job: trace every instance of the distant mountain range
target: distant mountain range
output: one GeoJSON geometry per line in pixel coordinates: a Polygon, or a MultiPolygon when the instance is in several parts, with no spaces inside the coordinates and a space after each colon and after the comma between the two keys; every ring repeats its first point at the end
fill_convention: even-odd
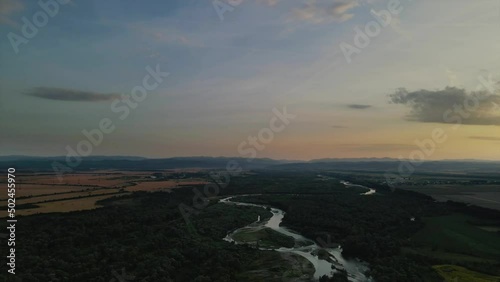
{"type": "MultiPolygon", "coordinates": [[[[11,155],[7,156],[0,156],[0,162],[11,161],[28,161],[39,160],[37,161],[44,160],[64,160],[65,158],[64,156],[42,157],[33,156],[15,155],[11,155]]],[[[84,159],[88,160],[92,160],[96,161],[101,160],[143,160],[148,159],[144,157],[124,156],[91,156],[89,157],[85,157],[84,159]]]]}
{"type": "MultiPolygon", "coordinates": [[[[182,168],[226,168],[228,162],[233,161],[237,162],[243,169],[251,169],[262,168],[277,165],[297,162],[298,161],[276,160],[265,158],[248,159],[242,158],[216,157],[185,157],[163,158],[158,159],[138,157],[120,156],[91,156],[91,157],[81,157],[81,163],[73,168],[75,170],[80,170],[84,171],[88,170],[109,169],[136,170],[152,170],[182,168]]],[[[55,157],[8,156],[0,156],[0,169],[11,167],[18,169],[45,171],[52,171],[54,164],[63,165],[70,167],[66,162],[66,157],[61,156],[55,157]]],[[[76,161],[72,159],[69,161],[76,161]]]]}
{"type": "MultiPolygon", "coordinates": [[[[500,173],[500,161],[472,160],[452,160],[426,161],[418,165],[392,158],[371,158],[317,159],[309,161],[285,160],[277,160],[266,158],[251,159],[228,157],[185,157],[163,158],[156,159],[130,156],[93,156],[89,157],[83,157],[81,163],[72,169],[84,171],[103,169],[142,170],[155,170],[181,168],[211,168],[216,169],[225,168],[230,160],[236,162],[244,169],[261,169],[298,170],[325,170],[348,171],[397,171],[403,163],[413,166],[417,171],[442,172],[453,172],[500,173]]],[[[5,169],[9,167],[14,167],[19,170],[52,171],[54,163],[68,166],[66,162],[66,158],[62,156],[54,157],[8,156],[0,156],[0,169],[5,169]]]]}
{"type": "Polygon", "coordinates": [[[325,170],[336,171],[359,172],[392,172],[398,174],[397,171],[403,171],[403,175],[411,171],[410,174],[414,172],[437,173],[454,173],[465,174],[469,173],[480,174],[498,174],[500,177],[500,161],[459,160],[425,161],[419,164],[415,164],[408,161],[403,161],[395,159],[383,160],[369,160],[361,159],[357,161],[350,159],[349,160],[313,161],[305,163],[301,163],[281,164],[273,166],[272,169],[287,170],[297,170],[301,171],[310,170],[325,170]]]}

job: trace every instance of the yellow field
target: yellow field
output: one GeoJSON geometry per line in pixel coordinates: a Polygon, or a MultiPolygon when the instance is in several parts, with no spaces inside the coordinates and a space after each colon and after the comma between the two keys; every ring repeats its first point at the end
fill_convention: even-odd
{"type": "Polygon", "coordinates": [[[467,269],[463,267],[452,265],[436,265],[432,267],[444,278],[446,282],[500,282],[500,277],[496,276],[492,276],[472,271],[467,269]]]}
{"type": "MultiPolygon", "coordinates": [[[[63,193],[75,191],[82,191],[92,187],[64,185],[48,185],[32,184],[16,183],[16,196],[17,198],[21,197],[42,195],[58,193],[63,193]]],[[[0,194],[0,199],[7,199],[7,193],[6,188],[1,196],[0,194]]]]}
{"type": "Polygon", "coordinates": [[[116,193],[121,189],[100,189],[98,190],[88,191],[72,193],[64,194],[60,194],[44,196],[28,198],[27,199],[23,199],[16,201],[16,204],[21,205],[19,204],[38,203],[46,201],[59,200],[60,200],[68,198],[85,197],[93,195],[100,195],[105,194],[116,193]]]}
{"type": "MultiPolygon", "coordinates": [[[[40,213],[59,212],[68,212],[72,211],[93,209],[99,207],[95,205],[96,201],[115,196],[113,194],[122,191],[119,195],[123,195],[138,191],[154,191],[167,190],[181,187],[185,185],[198,185],[207,183],[202,179],[181,179],[158,181],[154,181],[151,175],[159,171],[116,171],[102,170],[98,171],[67,174],[63,177],[61,183],[55,174],[38,174],[16,173],[16,205],[31,204],[36,204],[39,208],[21,209],[16,209],[16,215],[28,215],[40,213]],[[22,197],[27,197],[29,198],[18,199],[22,197]],[[70,198],[83,197],[76,199],[70,198]]],[[[0,217],[7,216],[6,210],[7,200],[7,190],[4,194],[0,194],[0,217]]],[[[187,170],[166,170],[162,172],[166,174],[194,171],[200,171],[196,169],[189,169],[187,170]]],[[[0,176],[0,185],[6,184],[6,176],[0,176]]]]}
{"type": "Polygon", "coordinates": [[[135,183],[137,184],[126,188],[127,191],[156,191],[166,189],[178,188],[181,185],[194,185],[205,184],[206,182],[199,180],[169,180],[165,181],[147,181],[135,183]]]}
{"type": "MultiPolygon", "coordinates": [[[[90,197],[86,198],[69,200],[65,200],[53,202],[38,204],[39,208],[31,209],[25,209],[17,210],[16,213],[18,215],[30,215],[40,213],[65,212],[94,209],[100,207],[96,205],[96,201],[108,198],[114,195],[104,195],[102,196],[90,197]]],[[[2,216],[6,216],[5,211],[2,211],[2,216]]],[[[126,193],[120,195],[126,195],[126,193]]]]}
{"type": "MultiPolygon", "coordinates": [[[[140,181],[149,179],[150,172],[145,171],[141,172],[113,171],[108,171],[105,170],[101,171],[97,171],[90,173],[82,173],[66,174],[60,179],[54,174],[36,174],[16,173],[16,184],[21,185],[33,184],[40,185],[38,184],[57,185],[77,185],[109,187],[119,187],[126,186],[131,181],[140,181]]],[[[6,179],[5,174],[0,177],[0,183],[5,183],[6,179]]]]}
{"type": "MultiPolygon", "coordinates": [[[[109,173],[101,172],[99,173],[92,173],[70,174],[65,175],[61,178],[61,182],[56,176],[23,176],[17,177],[24,183],[51,184],[79,185],[87,185],[107,187],[121,186],[125,185],[128,180],[123,177],[127,174],[117,173],[109,173]]],[[[142,177],[139,175],[135,175],[139,178],[142,177]]]]}

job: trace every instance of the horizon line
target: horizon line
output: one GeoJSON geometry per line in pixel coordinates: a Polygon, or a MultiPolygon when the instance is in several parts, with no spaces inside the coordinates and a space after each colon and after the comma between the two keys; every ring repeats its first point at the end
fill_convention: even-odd
{"type": "MultiPolygon", "coordinates": [[[[99,157],[106,158],[114,158],[118,157],[123,158],[140,158],[150,160],[166,159],[185,158],[212,158],[241,159],[272,160],[277,161],[300,162],[308,162],[325,160],[363,160],[370,159],[377,160],[400,161],[411,161],[410,159],[406,159],[389,157],[360,157],[344,158],[330,157],[310,159],[305,160],[303,159],[293,159],[273,158],[269,157],[253,158],[248,158],[240,156],[207,156],[209,155],[201,156],[199,155],[183,156],[155,157],[131,155],[96,155],[94,156],[83,156],[80,158],[95,158],[99,157]]],[[[427,159],[422,162],[450,161],[475,161],[496,162],[500,162],[500,159],[490,159],[468,158],[464,159],[462,158],[452,159],[449,158],[445,159],[427,159]]],[[[56,156],[50,155],[0,155],[0,159],[9,157],[14,158],[63,158],[67,156],[62,155],[56,156]]]]}

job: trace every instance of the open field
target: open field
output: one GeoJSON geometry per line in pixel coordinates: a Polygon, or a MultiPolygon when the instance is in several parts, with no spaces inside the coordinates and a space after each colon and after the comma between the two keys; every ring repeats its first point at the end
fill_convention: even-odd
{"type": "Polygon", "coordinates": [[[460,281],[467,282],[500,282],[500,276],[492,276],[472,271],[466,268],[458,266],[452,265],[437,265],[432,267],[438,272],[439,276],[440,275],[444,278],[446,282],[462,282],[460,281]]]}
{"type": "Polygon", "coordinates": [[[414,255],[419,255],[445,261],[451,264],[464,263],[464,262],[471,263],[496,263],[497,261],[493,259],[488,259],[464,254],[460,254],[452,252],[441,250],[437,250],[430,247],[412,248],[407,247],[403,247],[401,251],[405,254],[414,255]]]}
{"type": "MultiPolygon", "coordinates": [[[[88,197],[77,199],[63,200],[37,204],[38,208],[20,209],[16,210],[16,215],[20,215],[24,216],[42,213],[64,212],[68,212],[95,209],[101,206],[96,205],[96,201],[102,200],[114,196],[114,194],[109,195],[105,195],[92,197],[88,197]]],[[[0,214],[1,217],[6,217],[7,213],[7,210],[2,210],[0,214]]],[[[124,193],[120,195],[125,195],[130,193],[124,193]]]]}
{"type": "MultiPolygon", "coordinates": [[[[45,195],[65,193],[79,191],[84,191],[88,189],[95,189],[92,187],[81,186],[63,185],[50,185],[30,184],[16,183],[16,198],[45,195]]],[[[8,198],[6,192],[4,195],[0,195],[0,199],[4,199],[8,198]]]]}
{"type": "Polygon", "coordinates": [[[30,204],[52,201],[61,200],[69,198],[88,197],[88,196],[108,194],[118,193],[121,189],[101,189],[97,190],[69,193],[50,195],[37,197],[33,197],[19,200],[16,202],[18,205],[27,204],[32,203],[30,204]]]}
{"type": "Polygon", "coordinates": [[[500,210],[500,192],[479,192],[475,193],[470,193],[458,195],[432,195],[436,200],[441,201],[449,201],[447,200],[458,202],[464,202],[483,207],[487,208],[500,210]]]}
{"type": "Polygon", "coordinates": [[[493,232],[486,231],[469,223],[474,218],[458,214],[453,215],[443,216],[428,218],[424,218],[425,227],[414,235],[412,238],[413,241],[431,246],[437,249],[460,254],[466,254],[486,258],[491,258],[500,259],[500,236],[493,232]]]}
{"type": "MultiPolygon", "coordinates": [[[[58,212],[65,212],[98,208],[94,202],[114,196],[118,193],[122,195],[132,192],[143,191],[147,192],[172,189],[187,186],[205,184],[207,180],[185,176],[190,173],[199,173],[199,169],[189,169],[185,170],[177,169],[175,170],[151,171],[114,171],[102,170],[89,173],[89,172],[66,174],[60,182],[56,175],[47,173],[39,174],[20,173],[16,174],[16,202],[18,206],[26,204],[34,204],[39,207],[19,208],[16,213],[20,215],[27,215],[39,213],[58,212]]],[[[5,175],[0,178],[0,183],[6,183],[5,175]]],[[[7,193],[0,195],[0,199],[7,199],[7,193]]],[[[0,207],[5,207],[7,203],[3,200],[0,207]]],[[[0,216],[5,217],[7,212],[1,212],[0,216]]]]}
{"type": "Polygon", "coordinates": [[[202,185],[206,183],[206,181],[196,180],[168,180],[166,181],[147,181],[135,183],[135,185],[127,187],[126,190],[131,192],[136,191],[155,191],[167,189],[178,188],[183,186],[196,185],[202,185]]]}
{"type": "MultiPolygon", "coordinates": [[[[32,174],[20,173],[16,174],[16,183],[25,184],[70,185],[94,186],[109,187],[115,187],[126,186],[129,181],[137,181],[143,179],[148,179],[152,172],[140,172],[104,171],[98,171],[90,173],[86,172],[82,173],[65,174],[60,180],[56,174],[32,174]]],[[[5,182],[5,177],[0,178],[0,182],[5,182]]]]}
{"type": "Polygon", "coordinates": [[[472,184],[468,185],[450,184],[434,184],[430,185],[417,186],[409,185],[405,186],[405,185],[398,186],[398,188],[412,190],[417,191],[423,193],[431,193],[435,195],[459,195],[476,192],[482,192],[486,193],[495,192],[500,192],[500,187],[497,185],[486,185],[472,184]]]}
{"type": "Polygon", "coordinates": [[[439,201],[449,201],[463,202],[487,208],[500,210],[500,186],[496,185],[453,185],[445,184],[439,185],[420,186],[402,186],[397,188],[404,189],[426,194],[434,198],[439,201]]]}
{"type": "MultiPolygon", "coordinates": [[[[127,171],[105,170],[98,170],[91,172],[81,172],[64,174],[60,180],[55,173],[36,173],[16,172],[16,182],[23,183],[46,184],[82,185],[101,185],[119,185],[127,182],[131,180],[150,179],[151,174],[158,171],[127,171]]],[[[5,182],[6,175],[2,175],[0,178],[0,182],[5,182]]],[[[164,173],[170,173],[166,169],[164,173]]]]}

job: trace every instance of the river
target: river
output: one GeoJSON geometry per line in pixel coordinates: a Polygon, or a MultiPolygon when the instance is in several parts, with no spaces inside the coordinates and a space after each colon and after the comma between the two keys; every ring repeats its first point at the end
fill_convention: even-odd
{"type": "MultiPolygon", "coordinates": [[[[301,235],[300,234],[281,225],[285,212],[279,209],[271,207],[272,217],[266,221],[260,221],[260,219],[253,223],[228,233],[224,240],[230,242],[237,244],[242,244],[233,239],[233,235],[243,230],[256,229],[266,227],[270,228],[280,233],[295,238],[295,245],[292,249],[283,247],[275,249],[258,248],[262,250],[272,250],[280,252],[287,252],[297,254],[305,258],[312,263],[315,269],[314,278],[317,279],[324,275],[332,276],[336,269],[345,269],[348,274],[349,281],[363,282],[368,281],[374,281],[363,273],[369,270],[368,264],[357,259],[348,259],[342,256],[342,251],[341,247],[329,247],[323,248],[313,241],[301,235]],[[328,259],[322,259],[317,256],[320,249],[327,251],[329,255],[328,259]]],[[[234,197],[257,196],[258,195],[241,195],[229,197],[220,200],[221,203],[237,205],[258,207],[267,209],[267,206],[248,203],[237,202],[232,200],[234,197]]],[[[370,190],[362,195],[370,195],[376,192],[375,190],[361,185],[352,184],[343,180],[342,184],[347,187],[352,186],[362,187],[370,190]]]]}
{"type": "Polygon", "coordinates": [[[362,185],[357,184],[353,184],[347,181],[339,181],[348,188],[351,187],[358,187],[366,189],[368,189],[368,191],[364,193],[359,194],[361,195],[371,195],[376,193],[376,190],[362,185]]]}

